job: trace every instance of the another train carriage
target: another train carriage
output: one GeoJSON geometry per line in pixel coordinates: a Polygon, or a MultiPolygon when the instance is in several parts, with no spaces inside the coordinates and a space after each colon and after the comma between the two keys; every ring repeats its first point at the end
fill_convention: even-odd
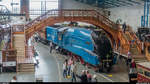
{"type": "Polygon", "coordinates": [[[143,62],[141,63],[137,63],[137,70],[138,72],[137,79],[139,83],[144,82],[144,83],[149,82],[150,82],[150,62],[143,62]]]}
{"type": "Polygon", "coordinates": [[[81,57],[86,63],[96,66],[102,65],[104,67],[109,71],[114,62],[113,62],[115,58],[112,54],[112,50],[111,45],[108,39],[105,38],[107,37],[102,36],[103,39],[100,39],[99,36],[95,35],[97,34],[91,30],[83,28],[68,28],[70,27],[58,28],[48,27],[46,28],[47,40],[48,40],[59,46],[59,47],[77,55],[81,57]]]}

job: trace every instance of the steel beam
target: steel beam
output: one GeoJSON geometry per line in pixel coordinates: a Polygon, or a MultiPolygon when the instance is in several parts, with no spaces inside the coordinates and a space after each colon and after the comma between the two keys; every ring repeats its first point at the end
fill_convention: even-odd
{"type": "Polygon", "coordinates": [[[101,5],[105,5],[102,7],[112,7],[112,6],[115,7],[119,7],[119,5],[113,3],[108,1],[99,1],[100,6],[101,5]],[[110,5],[111,5],[111,6],[110,6],[110,5]]]}
{"type": "Polygon", "coordinates": [[[143,25],[145,28],[145,20],[146,14],[145,16],[146,12],[146,0],[144,3],[144,25],[143,25]]]}
{"type": "Polygon", "coordinates": [[[122,6],[127,6],[124,4],[118,3],[118,1],[114,0],[109,0],[106,2],[110,2],[117,5],[122,6]]]}
{"type": "Polygon", "coordinates": [[[20,0],[20,9],[21,7],[20,13],[23,14],[25,13],[26,15],[27,20],[29,20],[29,0],[20,0]]]}
{"type": "Polygon", "coordinates": [[[27,14],[21,14],[9,13],[0,13],[1,16],[25,16],[27,14]]]}
{"type": "Polygon", "coordinates": [[[102,2],[104,3],[100,3],[99,2],[98,7],[105,8],[110,8],[118,6],[119,5],[113,5],[112,3],[108,2],[102,2]]]}
{"type": "Polygon", "coordinates": [[[149,20],[148,21],[149,17],[149,0],[147,0],[147,20],[146,25],[148,28],[148,24],[149,20]]]}
{"type": "MultiPolygon", "coordinates": [[[[129,7],[129,6],[133,6],[135,4],[141,5],[141,3],[137,1],[133,1],[133,0],[86,0],[86,4],[90,4],[91,5],[91,4],[94,4],[95,6],[98,6],[98,7],[120,7],[120,6],[128,6],[129,7]],[[98,5],[99,3],[100,5],[98,5]],[[104,4],[104,3],[106,3],[104,4]],[[103,6],[103,5],[105,5],[103,6]],[[106,6],[107,5],[107,6],[106,6]]],[[[77,1],[85,3],[85,0],[76,0],[77,1]]],[[[142,0],[141,1],[142,1],[142,0]]]]}
{"type": "Polygon", "coordinates": [[[96,4],[96,0],[87,0],[87,2],[85,3],[90,4],[96,4]]]}
{"type": "Polygon", "coordinates": [[[108,1],[114,2],[121,5],[122,6],[132,6],[132,4],[128,3],[127,4],[124,0],[123,2],[118,0],[110,0],[108,1]]]}
{"type": "MultiPolygon", "coordinates": [[[[115,6],[112,7],[114,7],[127,6],[127,5],[130,6],[134,5],[130,3],[125,1],[117,0],[102,0],[104,1],[100,0],[99,1],[99,3],[104,3],[105,2],[107,6],[108,2],[110,6],[110,3],[115,6]]],[[[105,5],[105,7],[106,7],[106,6],[105,5]]],[[[110,8],[110,7],[109,6],[109,8],[110,8]]]]}
{"type": "Polygon", "coordinates": [[[125,4],[127,4],[132,6],[134,5],[128,2],[125,1],[127,0],[117,0],[115,1],[121,2],[125,4]]]}
{"type": "Polygon", "coordinates": [[[131,0],[126,0],[129,2],[139,5],[141,5],[141,3],[131,0]]]}

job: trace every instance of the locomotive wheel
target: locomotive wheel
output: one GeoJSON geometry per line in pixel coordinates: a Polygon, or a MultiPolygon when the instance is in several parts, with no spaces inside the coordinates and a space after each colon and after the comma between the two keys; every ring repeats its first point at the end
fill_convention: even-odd
{"type": "Polygon", "coordinates": [[[99,72],[104,72],[103,68],[99,68],[99,72]]]}
{"type": "Polygon", "coordinates": [[[102,68],[103,72],[109,73],[108,72],[110,69],[106,67],[106,65],[107,64],[103,63],[103,68],[102,66],[103,70],[102,68]]]}
{"type": "Polygon", "coordinates": [[[110,68],[107,68],[107,72],[110,72],[110,68]]]}
{"type": "Polygon", "coordinates": [[[111,71],[112,67],[113,66],[109,65],[111,67],[106,68],[107,73],[109,73],[111,71]]]}
{"type": "Polygon", "coordinates": [[[102,63],[99,67],[99,72],[103,72],[104,71],[103,68],[104,70],[103,65],[102,63]]]}

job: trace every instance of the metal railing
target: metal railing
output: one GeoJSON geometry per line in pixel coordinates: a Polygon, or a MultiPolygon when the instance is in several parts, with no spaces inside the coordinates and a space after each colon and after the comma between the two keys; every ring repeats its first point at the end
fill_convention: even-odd
{"type": "Polygon", "coordinates": [[[121,47],[122,48],[121,53],[126,54],[127,54],[128,50],[129,52],[130,47],[128,39],[126,38],[122,31],[121,30],[119,36],[120,34],[120,40],[122,44],[121,47]]]}
{"type": "Polygon", "coordinates": [[[128,33],[130,33],[130,37],[135,40],[135,43],[133,44],[136,44],[139,51],[141,52],[142,46],[142,44],[138,37],[137,37],[135,33],[129,25],[128,26],[130,32],[128,33]]]}

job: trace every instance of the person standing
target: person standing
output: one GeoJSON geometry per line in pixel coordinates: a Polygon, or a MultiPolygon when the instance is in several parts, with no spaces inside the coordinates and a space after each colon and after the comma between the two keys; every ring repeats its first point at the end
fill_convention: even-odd
{"type": "Polygon", "coordinates": [[[52,51],[52,42],[50,42],[50,54],[52,51]]]}
{"type": "Polygon", "coordinates": [[[145,45],[144,47],[144,42],[142,42],[142,54],[144,54],[144,49],[145,45]]]}
{"type": "Polygon", "coordinates": [[[87,69],[86,72],[88,82],[91,82],[92,78],[92,76],[87,69]]]}
{"type": "Polygon", "coordinates": [[[94,74],[92,78],[92,82],[99,82],[97,80],[97,76],[94,74]]]}
{"type": "Polygon", "coordinates": [[[77,66],[74,62],[73,60],[73,64],[71,66],[71,70],[72,82],[75,81],[76,83],[76,76],[77,66]]]}
{"type": "Polygon", "coordinates": [[[134,45],[135,41],[136,40],[131,40],[131,47],[135,47],[132,45],[134,45]]]}
{"type": "Polygon", "coordinates": [[[68,63],[67,65],[68,61],[67,58],[64,62],[63,67],[63,77],[66,78],[67,78],[67,67],[68,63]]]}
{"type": "Polygon", "coordinates": [[[125,34],[126,28],[126,23],[124,22],[123,26],[122,24],[123,31],[125,34]]]}
{"type": "Polygon", "coordinates": [[[128,51],[127,56],[128,56],[127,61],[127,65],[130,64],[132,59],[130,51],[128,51]]]}
{"type": "Polygon", "coordinates": [[[71,57],[68,62],[68,76],[70,76],[71,68],[72,63],[73,65],[73,57],[71,57]]]}
{"type": "Polygon", "coordinates": [[[13,82],[17,82],[17,77],[15,76],[12,77],[14,78],[10,81],[13,82]]]}
{"type": "Polygon", "coordinates": [[[136,64],[133,58],[132,61],[130,65],[131,71],[132,72],[134,73],[136,70],[136,64]]]}
{"type": "Polygon", "coordinates": [[[59,46],[56,45],[55,49],[58,54],[59,52],[59,46]]]}

